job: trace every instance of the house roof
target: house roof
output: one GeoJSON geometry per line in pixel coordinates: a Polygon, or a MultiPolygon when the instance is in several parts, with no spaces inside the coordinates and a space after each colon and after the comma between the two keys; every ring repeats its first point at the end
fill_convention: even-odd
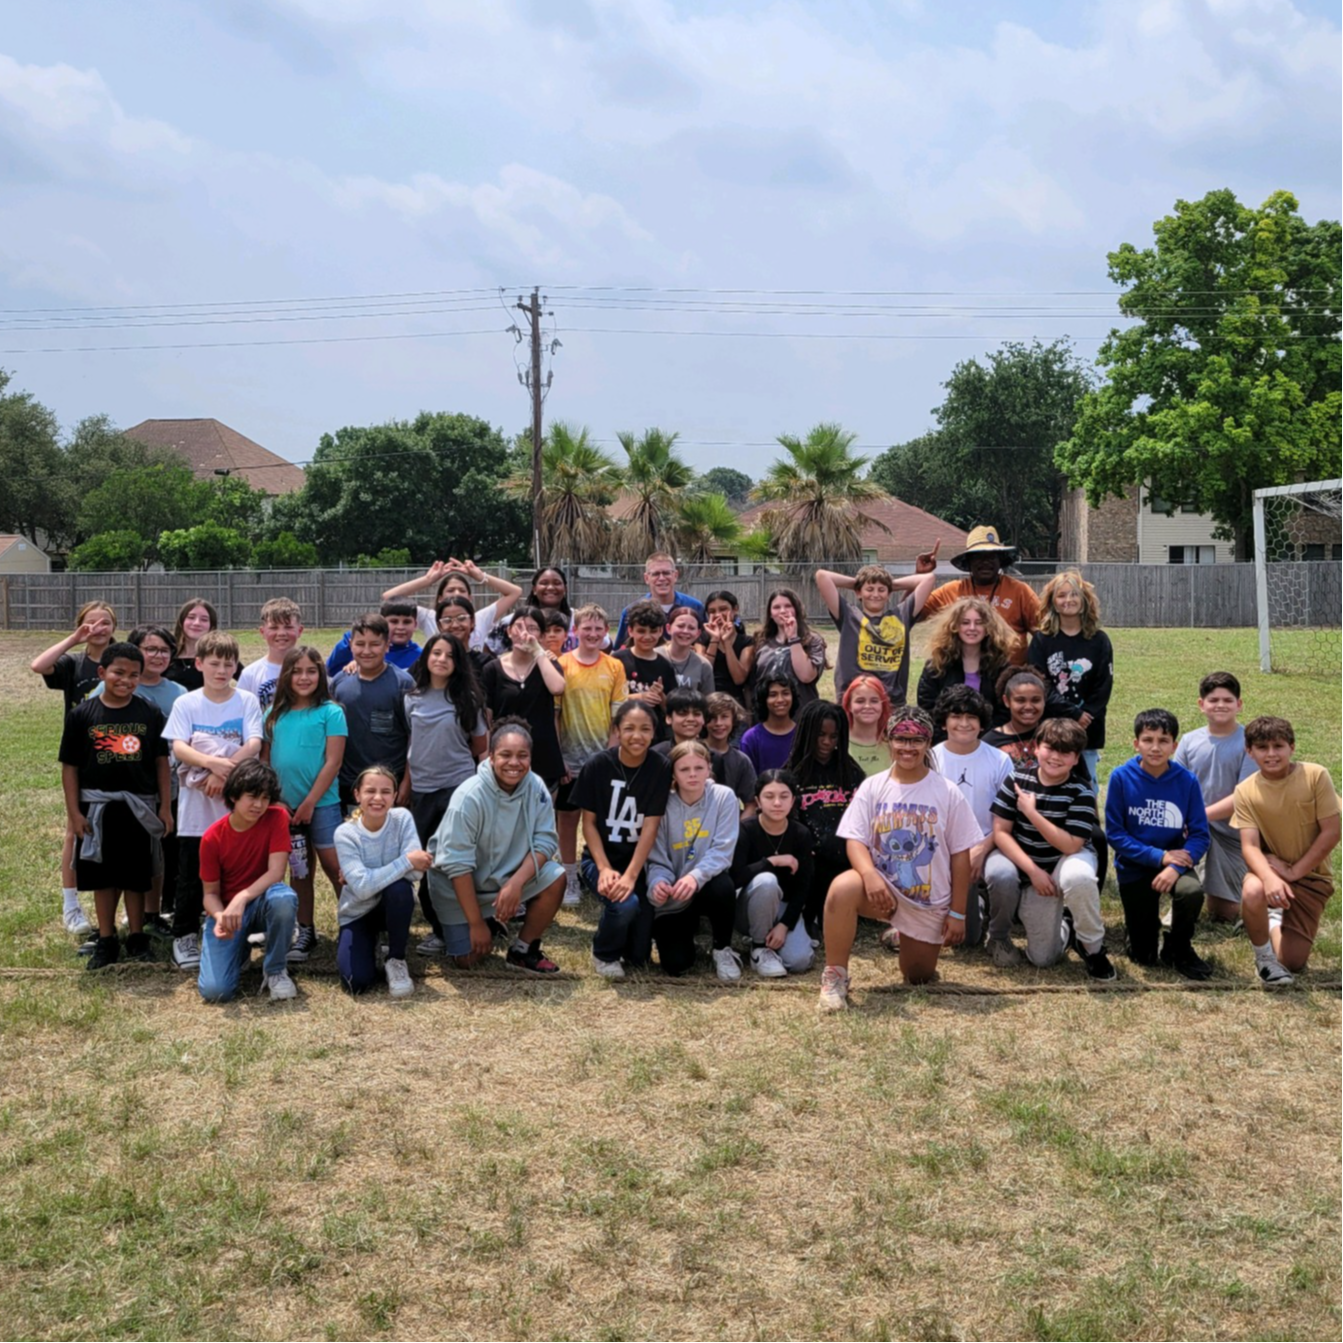
{"type": "MultiPolygon", "coordinates": [[[[861,542],[864,549],[875,551],[878,562],[912,562],[917,555],[931,549],[935,542],[941,541],[939,560],[943,561],[963,547],[968,533],[931,514],[889,494],[880,499],[862,503],[861,510],[865,515],[885,525],[889,531],[870,525],[862,529],[861,542]]],[[[759,524],[762,516],[768,509],[782,507],[777,503],[759,503],[737,515],[744,531],[748,531],[759,524]]]]}
{"type": "Polygon", "coordinates": [[[27,538],[11,534],[2,534],[0,537],[0,556],[2,556],[10,549],[27,538]]]}
{"type": "Polygon", "coordinates": [[[302,469],[213,418],[194,419],[149,419],[124,431],[126,437],[152,445],[172,448],[184,458],[198,477],[211,477],[217,470],[240,476],[250,485],[271,495],[287,494],[302,488],[306,476],[302,469]]]}

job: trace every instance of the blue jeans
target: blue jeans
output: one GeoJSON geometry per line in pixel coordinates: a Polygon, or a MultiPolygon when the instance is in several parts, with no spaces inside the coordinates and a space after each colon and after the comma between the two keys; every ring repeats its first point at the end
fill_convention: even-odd
{"type": "MultiPolygon", "coordinates": [[[[601,914],[593,942],[592,954],[596,959],[607,962],[625,961],[636,968],[646,965],[651,956],[654,911],[646,896],[646,875],[641,872],[634,892],[629,898],[617,904],[598,896],[601,914]]],[[[591,891],[597,893],[598,869],[592,859],[585,855],[580,864],[581,877],[591,891]]]]}
{"type": "Polygon", "coordinates": [[[239,930],[229,939],[219,939],[214,934],[215,918],[207,918],[202,938],[198,990],[206,1002],[227,1002],[236,995],[242,971],[250,956],[249,934],[260,928],[264,929],[266,940],[263,970],[266,975],[275,975],[285,971],[296,922],[298,897],[292,888],[283,883],[276,883],[245,907],[239,930]]]}
{"type": "Polygon", "coordinates": [[[1083,761],[1089,773],[1093,787],[1098,789],[1099,785],[1098,776],[1100,753],[1099,749],[1085,749],[1082,754],[1083,761]]]}

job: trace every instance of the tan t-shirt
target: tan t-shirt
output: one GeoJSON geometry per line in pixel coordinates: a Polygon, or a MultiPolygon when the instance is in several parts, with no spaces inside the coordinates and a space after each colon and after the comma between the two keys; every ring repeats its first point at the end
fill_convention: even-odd
{"type": "Polygon", "coordinates": [[[1040,604],[1038,596],[1026,582],[1002,573],[989,588],[976,588],[970,577],[942,584],[930,594],[918,618],[924,621],[962,598],[976,597],[989,602],[1019,637],[1010,659],[1016,665],[1024,665],[1029,637],[1039,623],[1040,604]]]}
{"type": "MultiPolygon", "coordinates": [[[[1321,766],[1311,762],[1294,762],[1293,768],[1284,779],[1271,780],[1256,772],[1236,786],[1231,824],[1236,829],[1253,828],[1259,832],[1262,849],[1290,865],[1297,863],[1320,834],[1320,820],[1340,814],[1339,800],[1328,772],[1321,766]]],[[[1333,884],[1330,859],[1327,854],[1313,871],[1333,884]]]]}

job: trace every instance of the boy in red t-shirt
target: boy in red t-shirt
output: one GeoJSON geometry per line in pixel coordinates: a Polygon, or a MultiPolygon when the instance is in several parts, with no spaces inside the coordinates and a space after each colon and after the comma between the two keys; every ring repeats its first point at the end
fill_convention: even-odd
{"type": "Polygon", "coordinates": [[[200,841],[200,870],[206,918],[197,988],[206,1002],[225,1002],[236,994],[242,970],[250,955],[248,935],[259,928],[265,932],[263,989],[275,1000],[295,998],[296,988],[288,973],[286,957],[292,942],[297,915],[297,893],[283,881],[290,854],[289,813],[280,803],[281,791],[278,776],[271,767],[252,758],[237,767],[227,778],[222,795],[230,813],[209,827],[200,841]]]}

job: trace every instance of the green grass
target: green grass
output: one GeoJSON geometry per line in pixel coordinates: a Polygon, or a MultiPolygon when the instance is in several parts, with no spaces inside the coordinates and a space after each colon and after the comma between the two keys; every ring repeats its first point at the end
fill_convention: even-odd
{"type": "MultiPolygon", "coordinates": [[[[1202,933],[1222,971],[1222,992],[1186,993],[1168,972],[1119,966],[1125,984],[1161,993],[1091,993],[1077,964],[998,973],[976,952],[946,958],[945,983],[998,993],[892,993],[894,964],[865,929],[855,955],[855,1010],[838,1020],[816,1017],[816,975],[783,985],[722,990],[706,973],[674,985],[648,975],[615,988],[583,972],[595,910],[565,911],[547,946],[573,977],[545,985],[419,966],[411,1001],[347,1000],[333,980],[329,940],[287,1008],[249,994],[229,1008],[205,1008],[188,982],[163,967],[129,969],[92,982],[54,922],[62,816],[53,758],[61,706],[24,665],[50,638],[22,635],[0,643],[0,1262],[0,1314],[9,1335],[39,1338],[692,1337],[1009,1338],[1337,1338],[1340,1332],[1338,1030],[1339,917],[1333,902],[1303,987],[1275,999],[1256,990],[1242,938],[1202,933]]],[[[1197,676],[1218,665],[1239,671],[1249,713],[1282,712],[1296,723],[1302,753],[1339,773],[1339,679],[1257,674],[1253,632],[1114,631],[1118,679],[1105,765],[1124,759],[1124,723],[1137,709],[1163,703],[1192,725],[1197,676]]],[[[319,926],[335,931],[329,892],[319,891],[319,926]]],[[[1104,907],[1114,942],[1121,920],[1110,889],[1104,907]]]]}

